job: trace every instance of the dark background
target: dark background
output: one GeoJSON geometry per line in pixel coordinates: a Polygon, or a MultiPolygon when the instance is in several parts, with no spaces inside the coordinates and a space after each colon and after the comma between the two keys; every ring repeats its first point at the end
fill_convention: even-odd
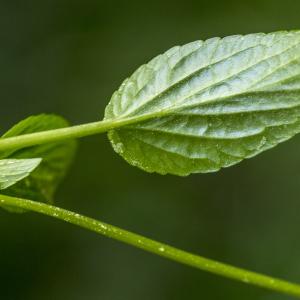
{"type": "MultiPolygon", "coordinates": [[[[172,46],[210,37],[234,34],[300,28],[300,2],[295,0],[199,1],[106,1],[30,0],[24,1],[0,0],[0,105],[1,131],[5,131],[16,122],[32,114],[54,112],[63,115],[74,124],[100,120],[112,93],[138,66],[172,46]]],[[[57,193],[57,204],[110,223],[196,253],[249,269],[294,281],[300,281],[300,199],[299,194],[300,138],[296,137],[274,149],[236,166],[213,174],[190,176],[186,178],[148,174],[130,166],[114,153],[104,134],[81,140],[78,155],[69,175],[57,193]]],[[[291,298],[238,283],[183,266],[50,218],[31,213],[20,215],[0,211],[0,299],[9,300],[123,300],[236,299],[283,300],[291,298]]]]}

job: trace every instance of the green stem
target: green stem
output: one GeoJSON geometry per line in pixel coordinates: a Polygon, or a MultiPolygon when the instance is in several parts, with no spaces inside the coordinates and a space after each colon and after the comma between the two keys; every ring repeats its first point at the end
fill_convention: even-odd
{"type": "Polygon", "coordinates": [[[33,211],[59,219],[87,229],[108,237],[131,245],[144,250],[172,260],[199,269],[249,284],[257,286],[299,298],[300,298],[300,285],[295,284],[285,281],[235,267],[180,250],[173,247],[144,237],[116,227],[75,213],[64,209],[46,204],[8,196],[0,195],[0,206],[10,206],[33,211]]]}
{"type": "Polygon", "coordinates": [[[13,150],[46,143],[63,141],[64,140],[76,138],[102,133],[114,128],[125,125],[130,122],[126,119],[121,121],[103,121],[95,122],[63,128],[56,129],[39,132],[12,137],[0,139],[0,151],[9,150],[13,150]]]}
{"type": "Polygon", "coordinates": [[[110,120],[105,120],[97,122],[94,122],[57,129],[49,130],[6,138],[0,138],[0,151],[13,150],[47,143],[56,142],[93,135],[109,131],[109,130],[118,128],[138,122],[144,121],[153,117],[153,115],[149,114],[147,115],[143,115],[136,117],[127,118],[110,120]]]}

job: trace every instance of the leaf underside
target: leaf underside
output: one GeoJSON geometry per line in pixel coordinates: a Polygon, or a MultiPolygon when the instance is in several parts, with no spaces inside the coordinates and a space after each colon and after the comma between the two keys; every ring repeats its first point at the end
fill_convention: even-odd
{"type": "MultiPolygon", "coordinates": [[[[39,145],[18,150],[7,151],[0,153],[0,158],[13,159],[23,159],[39,157],[43,159],[38,167],[27,177],[2,192],[8,195],[14,196],[45,202],[52,202],[54,194],[59,184],[64,177],[73,159],[76,147],[75,140],[61,142],[39,145]]],[[[67,121],[61,117],[56,115],[51,115],[41,114],[43,115],[32,116],[20,122],[4,134],[2,138],[6,138],[26,134],[42,131],[65,127],[68,126],[67,121]]]]}
{"type": "Polygon", "coordinates": [[[41,160],[41,159],[37,158],[35,159],[6,159],[0,160],[0,190],[5,189],[13,185],[26,177],[40,164],[41,160]]]}
{"type": "Polygon", "coordinates": [[[261,34],[239,35],[194,42],[183,46],[178,46],[155,58],[147,64],[140,67],[130,78],[125,80],[118,91],[114,93],[105,113],[105,120],[129,120],[128,125],[109,131],[109,137],[116,152],[125,158],[129,163],[149,172],[156,172],[163,174],[187,175],[192,173],[217,171],[221,168],[230,166],[270,148],[290,138],[300,131],[300,31],[261,34]]]}

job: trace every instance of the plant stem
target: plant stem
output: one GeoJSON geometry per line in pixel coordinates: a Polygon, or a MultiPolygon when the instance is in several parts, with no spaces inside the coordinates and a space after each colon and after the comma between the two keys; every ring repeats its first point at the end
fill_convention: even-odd
{"type": "Polygon", "coordinates": [[[56,129],[43,131],[6,138],[0,138],[0,151],[13,150],[48,143],[83,137],[97,134],[109,131],[109,130],[118,128],[138,122],[144,121],[152,118],[154,116],[151,114],[134,117],[118,119],[98,121],[79,125],[56,129]]]}
{"type": "Polygon", "coordinates": [[[285,281],[235,267],[196,255],[150,239],[130,232],[108,224],[81,215],[61,208],[42,203],[4,195],[0,195],[0,206],[9,206],[29,210],[56,218],[64,221],[84,228],[97,233],[114,239],[155,254],[192,267],[239,281],[271,290],[300,298],[300,285],[295,284],[285,281]]]}
{"type": "Polygon", "coordinates": [[[69,139],[78,138],[105,132],[113,128],[126,124],[127,119],[120,121],[103,121],[95,122],[63,128],[56,129],[44,131],[12,137],[0,139],[0,151],[9,150],[13,150],[27,147],[35,145],[43,144],[53,142],[57,142],[69,139]]]}

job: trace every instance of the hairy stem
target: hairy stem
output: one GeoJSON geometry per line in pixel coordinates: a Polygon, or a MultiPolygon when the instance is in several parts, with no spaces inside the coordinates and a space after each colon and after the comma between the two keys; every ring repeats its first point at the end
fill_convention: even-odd
{"type": "Polygon", "coordinates": [[[249,284],[265,288],[274,291],[300,298],[300,285],[295,284],[285,281],[235,267],[196,255],[150,239],[102,222],[81,215],[61,208],[38,202],[2,195],[0,195],[0,206],[9,206],[29,210],[53,217],[64,221],[87,229],[116,240],[129,244],[133,246],[158,255],[189,266],[239,281],[249,284]]]}

